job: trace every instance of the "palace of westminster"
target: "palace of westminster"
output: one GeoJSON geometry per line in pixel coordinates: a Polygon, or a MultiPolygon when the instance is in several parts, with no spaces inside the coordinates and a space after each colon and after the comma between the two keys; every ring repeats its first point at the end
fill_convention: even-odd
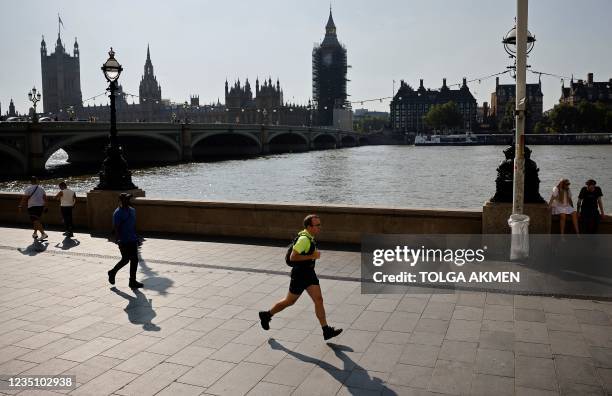
{"type": "MultiPolygon", "coordinates": [[[[162,99],[161,87],[154,73],[149,47],[139,88],[138,103],[128,103],[128,95],[119,84],[116,100],[117,120],[125,122],[177,122],[291,125],[308,126],[312,125],[329,126],[351,130],[351,110],[346,91],[347,72],[346,49],[337,39],[335,26],[330,9],[324,40],[312,50],[313,86],[313,99],[305,106],[285,102],[279,80],[256,80],[254,92],[248,79],[242,83],[239,79],[231,85],[225,80],[225,103],[200,104],[198,96],[190,96],[189,102],[173,103],[167,99],[162,99]]],[[[79,45],[75,39],[72,56],[67,52],[59,32],[53,53],[48,54],[47,45],[43,36],[40,49],[41,57],[43,107],[43,115],[59,120],[77,119],[106,121],[111,117],[108,105],[84,105],[81,94],[79,45]]],[[[15,113],[12,100],[9,113],[15,113]]]]}

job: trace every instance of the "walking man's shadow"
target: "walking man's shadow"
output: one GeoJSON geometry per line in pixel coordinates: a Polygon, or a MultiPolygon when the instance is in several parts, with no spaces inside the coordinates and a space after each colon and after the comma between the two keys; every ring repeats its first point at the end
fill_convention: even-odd
{"type": "Polygon", "coordinates": [[[147,265],[147,262],[143,259],[140,245],[138,249],[138,254],[139,264],[142,272],[147,278],[143,280],[146,289],[158,291],[157,292],[162,295],[166,295],[168,289],[172,286],[174,282],[170,279],[165,277],[159,277],[157,272],[147,265]]]}
{"type": "MultiPolygon", "coordinates": [[[[327,343],[339,359],[343,361],[344,368],[338,368],[328,363],[312,357],[288,349],[272,338],[267,341],[274,350],[281,350],[294,357],[302,361],[315,364],[327,372],[339,382],[343,383],[347,377],[341,373],[354,370],[362,372],[366,378],[361,379],[361,383],[364,389],[375,390],[389,396],[398,395],[394,391],[385,386],[380,378],[376,377],[371,377],[367,371],[351,359],[345,352],[353,352],[353,349],[347,346],[331,343],[327,343]]],[[[345,388],[353,395],[360,395],[364,393],[361,389],[347,387],[345,388]]]]}
{"type": "Polygon", "coordinates": [[[156,314],[152,307],[152,300],[148,299],[142,292],[137,289],[133,290],[136,295],[136,298],[124,292],[119,290],[115,286],[110,289],[115,293],[129,301],[128,305],[124,309],[128,316],[128,319],[131,323],[141,325],[145,331],[159,331],[161,328],[151,322],[156,315],[156,314]]]}
{"type": "Polygon", "coordinates": [[[49,244],[47,241],[42,241],[38,239],[34,239],[32,243],[33,244],[31,244],[25,248],[18,248],[18,250],[21,254],[30,256],[34,256],[45,251],[47,248],[49,244]]]}
{"type": "Polygon", "coordinates": [[[62,241],[60,245],[60,243],[58,243],[54,246],[63,250],[68,250],[79,245],[80,245],[80,241],[76,239],[73,239],[69,237],[65,237],[62,241]]]}

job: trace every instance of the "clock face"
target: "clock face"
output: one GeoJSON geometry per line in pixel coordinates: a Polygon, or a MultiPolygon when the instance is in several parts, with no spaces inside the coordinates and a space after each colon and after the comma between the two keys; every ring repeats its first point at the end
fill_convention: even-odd
{"type": "Polygon", "coordinates": [[[332,54],[330,53],[328,53],[323,56],[323,63],[327,66],[331,65],[332,61],[332,54]]]}

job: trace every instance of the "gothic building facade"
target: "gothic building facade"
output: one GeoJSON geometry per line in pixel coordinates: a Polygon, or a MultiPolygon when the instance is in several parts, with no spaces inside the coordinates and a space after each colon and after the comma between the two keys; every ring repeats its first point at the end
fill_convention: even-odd
{"type": "MultiPolygon", "coordinates": [[[[505,116],[509,106],[515,106],[516,98],[516,88],[515,84],[499,84],[499,77],[496,77],[496,89],[491,95],[491,108],[490,112],[493,125],[497,124],[498,126],[505,116]]],[[[543,94],[541,88],[541,81],[536,84],[526,84],[526,91],[527,96],[526,101],[525,133],[532,133],[536,123],[542,119],[543,109],[543,94]]]]}
{"type": "Polygon", "coordinates": [[[43,36],[40,49],[41,59],[43,112],[56,114],[64,110],[70,106],[80,106],[82,102],[81,88],[80,83],[80,68],[79,47],[76,38],[75,39],[72,56],[67,52],[61,40],[59,31],[54,52],[48,55],[47,50],[46,43],[43,36]]]}
{"type": "Polygon", "coordinates": [[[318,116],[318,121],[319,125],[334,125],[334,109],[341,109],[350,110],[350,104],[347,100],[347,52],[345,48],[338,40],[336,32],[336,27],[332,17],[331,7],[326,29],[326,34],[321,44],[315,47],[312,52],[312,76],[313,98],[314,103],[318,116]]]}
{"type": "Polygon", "coordinates": [[[456,104],[463,119],[463,125],[460,129],[471,131],[476,125],[477,104],[475,99],[469,89],[465,77],[461,86],[457,89],[450,89],[447,85],[444,77],[442,87],[438,90],[425,89],[421,78],[419,88],[415,90],[401,79],[399,88],[392,100],[390,106],[391,128],[397,132],[408,132],[421,133],[428,129],[424,121],[424,117],[434,105],[441,105],[452,101],[456,104]]]}
{"type": "Polygon", "coordinates": [[[562,94],[559,102],[572,105],[576,105],[584,100],[591,103],[600,102],[605,104],[612,105],[612,77],[607,81],[595,82],[593,79],[593,73],[588,73],[586,81],[580,79],[575,83],[572,77],[569,87],[562,86],[562,94]]]}

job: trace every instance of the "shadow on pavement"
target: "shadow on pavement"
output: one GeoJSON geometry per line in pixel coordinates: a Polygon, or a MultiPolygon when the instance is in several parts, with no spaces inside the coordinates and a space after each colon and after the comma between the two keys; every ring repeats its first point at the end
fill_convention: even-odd
{"type": "Polygon", "coordinates": [[[146,295],[137,289],[132,290],[136,296],[136,297],[130,295],[112,286],[111,290],[118,295],[128,300],[128,304],[124,310],[127,313],[130,323],[141,325],[145,331],[159,331],[160,327],[151,322],[156,317],[156,313],[152,307],[152,299],[147,299],[146,295]]]}
{"type": "Polygon", "coordinates": [[[377,393],[382,393],[390,396],[394,395],[397,396],[396,392],[386,387],[380,378],[370,376],[369,372],[352,360],[345,352],[353,352],[353,349],[347,346],[332,343],[328,343],[328,345],[342,362],[344,367],[339,368],[321,360],[288,349],[273,338],[267,341],[274,350],[281,350],[294,357],[304,362],[315,364],[324,370],[340,383],[345,385],[348,392],[353,395],[361,395],[368,392],[363,389],[373,390],[377,393]],[[353,376],[356,372],[358,376],[359,389],[351,387],[345,383],[352,371],[353,376]]]}
{"type": "Polygon", "coordinates": [[[62,241],[62,242],[55,245],[56,248],[59,248],[63,250],[68,250],[72,248],[80,245],[80,241],[76,239],[73,239],[69,237],[65,237],[62,241]]]}
{"type": "Polygon", "coordinates": [[[141,253],[141,249],[139,245],[138,252],[138,257],[141,270],[146,277],[143,281],[145,289],[157,291],[161,295],[165,295],[169,292],[166,291],[174,284],[173,280],[166,277],[159,277],[157,272],[152,269],[143,258],[141,253]]]}
{"type": "Polygon", "coordinates": [[[49,244],[47,241],[41,241],[37,239],[36,239],[32,242],[33,243],[25,248],[18,248],[18,250],[21,254],[30,256],[34,256],[45,251],[46,251],[47,248],[49,244]]]}

